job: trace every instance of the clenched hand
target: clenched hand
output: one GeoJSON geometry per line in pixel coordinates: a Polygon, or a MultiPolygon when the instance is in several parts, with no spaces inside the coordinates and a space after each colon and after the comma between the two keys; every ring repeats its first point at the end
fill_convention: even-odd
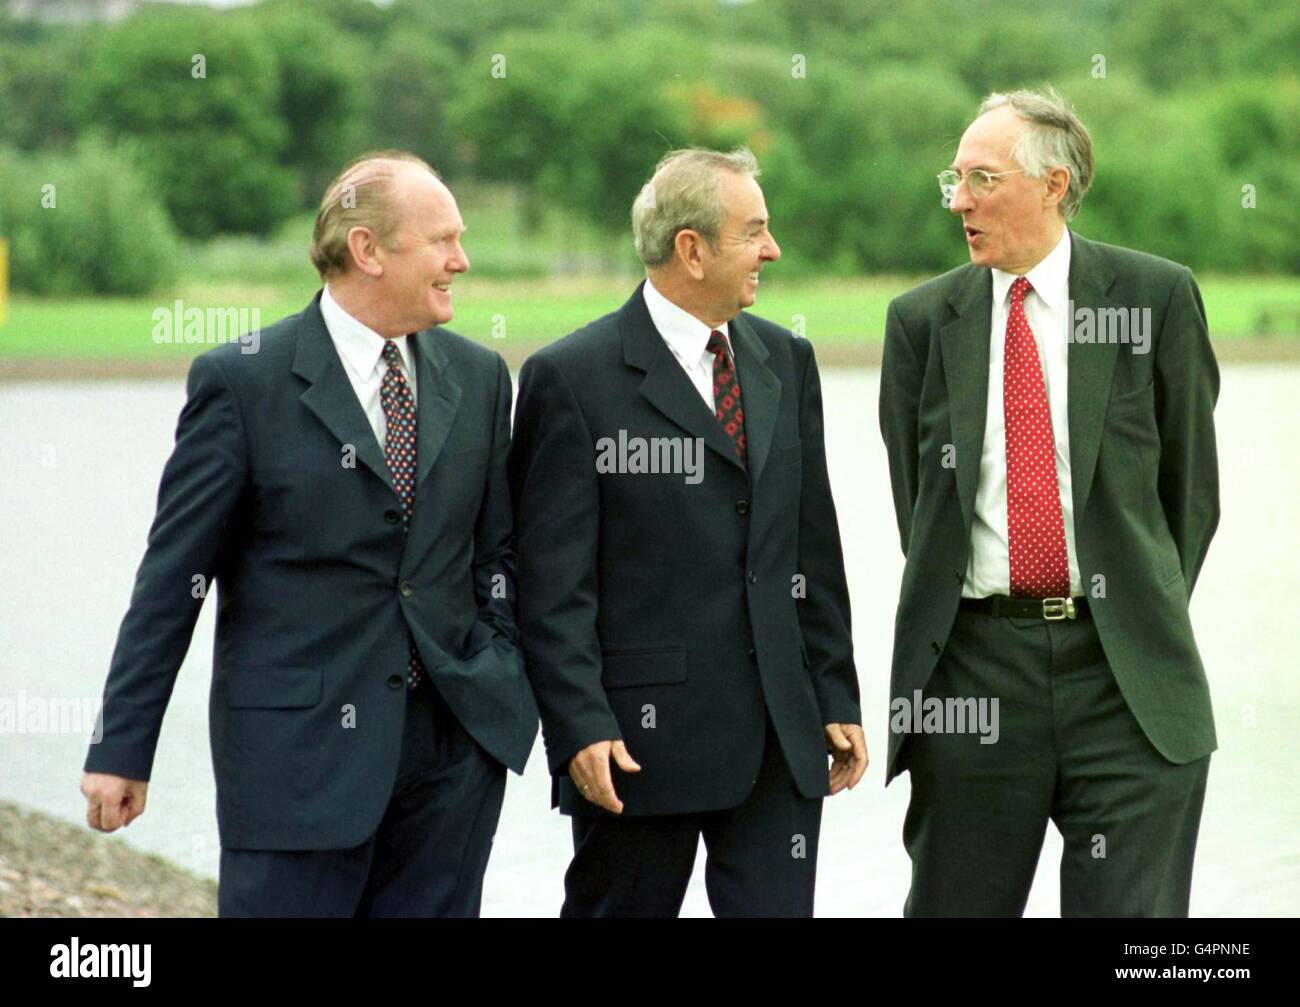
{"type": "Polygon", "coordinates": [[[133,780],[111,774],[93,773],[83,773],[81,791],[88,801],[87,822],[91,828],[105,832],[111,832],[122,826],[128,825],[145,810],[148,782],[133,780]]]}

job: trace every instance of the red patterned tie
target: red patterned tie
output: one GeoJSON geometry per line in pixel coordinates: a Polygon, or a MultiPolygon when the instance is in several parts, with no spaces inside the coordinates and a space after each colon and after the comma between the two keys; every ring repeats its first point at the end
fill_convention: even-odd
{"type": "Polygon", "coordinates": [[[721,332],[714,330],[710,334],[706,349],[714,354],[713,373],[713,384],[716,415],[724,430],[731,439],[742,465],[746,465],[746,453],[743,410],[738,376],[725,339],[721,332]]]}
{"type": "Polygon", "coordinates": [[[1024,311],[1024,297],[1033,288],[1023,275],[1012,282],[1004,351],[1003,400],[1004,404],[1010,586],[1011,596],[1037,597],[1067,597],[1070,592],[1068,560],[1055,459],[1055,447],[1048,399],[1036,344],[1024,311]]]}
{"type": "MultiPolygon", "coordinates": [[[[417,416],[412,393],[403,371],[400,353],[392,340],[385,340],[383,354],[386,370],[381,383],[380,400],[386,422],[385,457],[402,505],[403,531],[408,531],[413,506],[416,472],[416,440],[417,416]]],[[[409,642],[408,683],[412,689],[416,686],[425,672],[413,639],[409,642]]]]}

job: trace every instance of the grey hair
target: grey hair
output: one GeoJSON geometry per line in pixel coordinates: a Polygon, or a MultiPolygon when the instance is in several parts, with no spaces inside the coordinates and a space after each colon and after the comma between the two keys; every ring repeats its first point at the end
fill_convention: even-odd
{"type": "Polygon", "coordinates": [[[661,266],[672,257],[676,235],[684,229],[696,230],[716,251],[725,214],[720,174],[725,169],[755,180],[761,172],[754,154],[745,145],[727,153],[701,148],[685,148],[672,151],[662,158],[649,181],[644,185],[634,201],[631,214],[635,249],[646,268],[661,266]]]}
{"type": "Polygon", "coordinates": [[[1022,90],[988,94],[979,107],[978,116],[1007,105],[1028,124],[1013,148],[1012,155],[1030,178],[1041,178],[1051,167],[1062,166],[1069,170],[1068,188],[1059,205],[1067,221],[1075,216],[1093,180],[1094,161],[1091,137],[1069,102],[1051,86],[1041,90],[1022,90]]]}

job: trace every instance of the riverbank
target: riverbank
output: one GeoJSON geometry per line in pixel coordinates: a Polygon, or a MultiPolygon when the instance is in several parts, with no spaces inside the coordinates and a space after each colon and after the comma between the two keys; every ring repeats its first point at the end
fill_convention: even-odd
{"type": "MultiPolygon", "coordinates": [[[[192,357],[175,353],[149,357],[130,356],[61,358],[57,357],[0,357],[0,382],[26,382],[122,380],[163,380],[184,379],[192,357]]],[[[1243,337],[1214,340],[1214,352],[1219,363],[1288,363],[1300,361],[1300,337],[1243,337]]],[[[876,368],[880,366],[883,343],[826,342],[815,345],[820,368],[876,368]]],[[[501,354],[511,370],[517,372],[527,358],[544,343],[487,343],[501,354]]]]}
{"type": "Polygon", "coordinates": [[[155,855],[141,853],[115,838],[0,800],[0,917],[210,917],[216,915],[216,883],[196,876],[155,855]]]}

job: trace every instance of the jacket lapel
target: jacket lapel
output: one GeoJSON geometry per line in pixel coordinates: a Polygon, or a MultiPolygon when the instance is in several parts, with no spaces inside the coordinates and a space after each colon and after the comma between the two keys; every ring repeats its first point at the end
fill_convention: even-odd
{"type": "Polygon", "coordinates": [[[940,345],[949,400],[950,423],[955,451],[955,476],[963,520],[968,533],[971,528],[987,415],[992,290],[991,273],[986,269],[972,267],[968,272],[965,281],[949,298],[956,318],[940,330],[940,345]]]}
{"type": "MultiPolygon", "coordinates": [[[[641,284],[619,312],[625,363],[646,373],[638,390],[659,412],[690,434],[703,440],[706,446],[729,463],[743,470],[732,443],[712,412],[708,408],[655,327],[645,304],[641,284]]],[[[747,419],[750,407],[747,390],[741,387],[747,419]]]]}
{"type": "Polygon", "coordinates": [[[770,353],[741,314],[732,319],[731,333],[741,391],[747,456],[751,485],[757,486],[770,450],[778,415],[781,392],[780,379],[764,364],[770,353]]]}
{"type": "Polygon", "coordinates": [[[396,496],[396,491],[383,453],[330,337],[319,308],[320,292],[303,312],[292,371],[310,383],[299,399],[329,430],[341,445],[353,445],[358,459],[385,483],[396,496]]]}
{"type": "Polygon", "coordinates": [[[453,423],[462,395],[461,387],[447,374],[447,357],[439,342],[439,329],[418,332],[414,338],[417,380],[417,493],[445,444],[453,423]]]}
{"type": "MultiPolygon", "coordinates": [[[[1070,461],[1075,521],[1080,520],[1087,502],[1095,471],[1111,384],[1120,344],[1112,342],[1079,343],[1071,340],[1068,349],[1068,425],[1070,444],[1070,461]]],[[[1069,294],[1073,309],[1084,308],[1092,311],[1095,334],[1100,310],[1116,306],[1109,294],[1116,278],[1094,245],[1071,232],[1071,260],[1069,274],[1069,294]]],[[[1066,322],[1072,335],[1074,329],[1074,318],[1072,310],[1066,322]]]]}

